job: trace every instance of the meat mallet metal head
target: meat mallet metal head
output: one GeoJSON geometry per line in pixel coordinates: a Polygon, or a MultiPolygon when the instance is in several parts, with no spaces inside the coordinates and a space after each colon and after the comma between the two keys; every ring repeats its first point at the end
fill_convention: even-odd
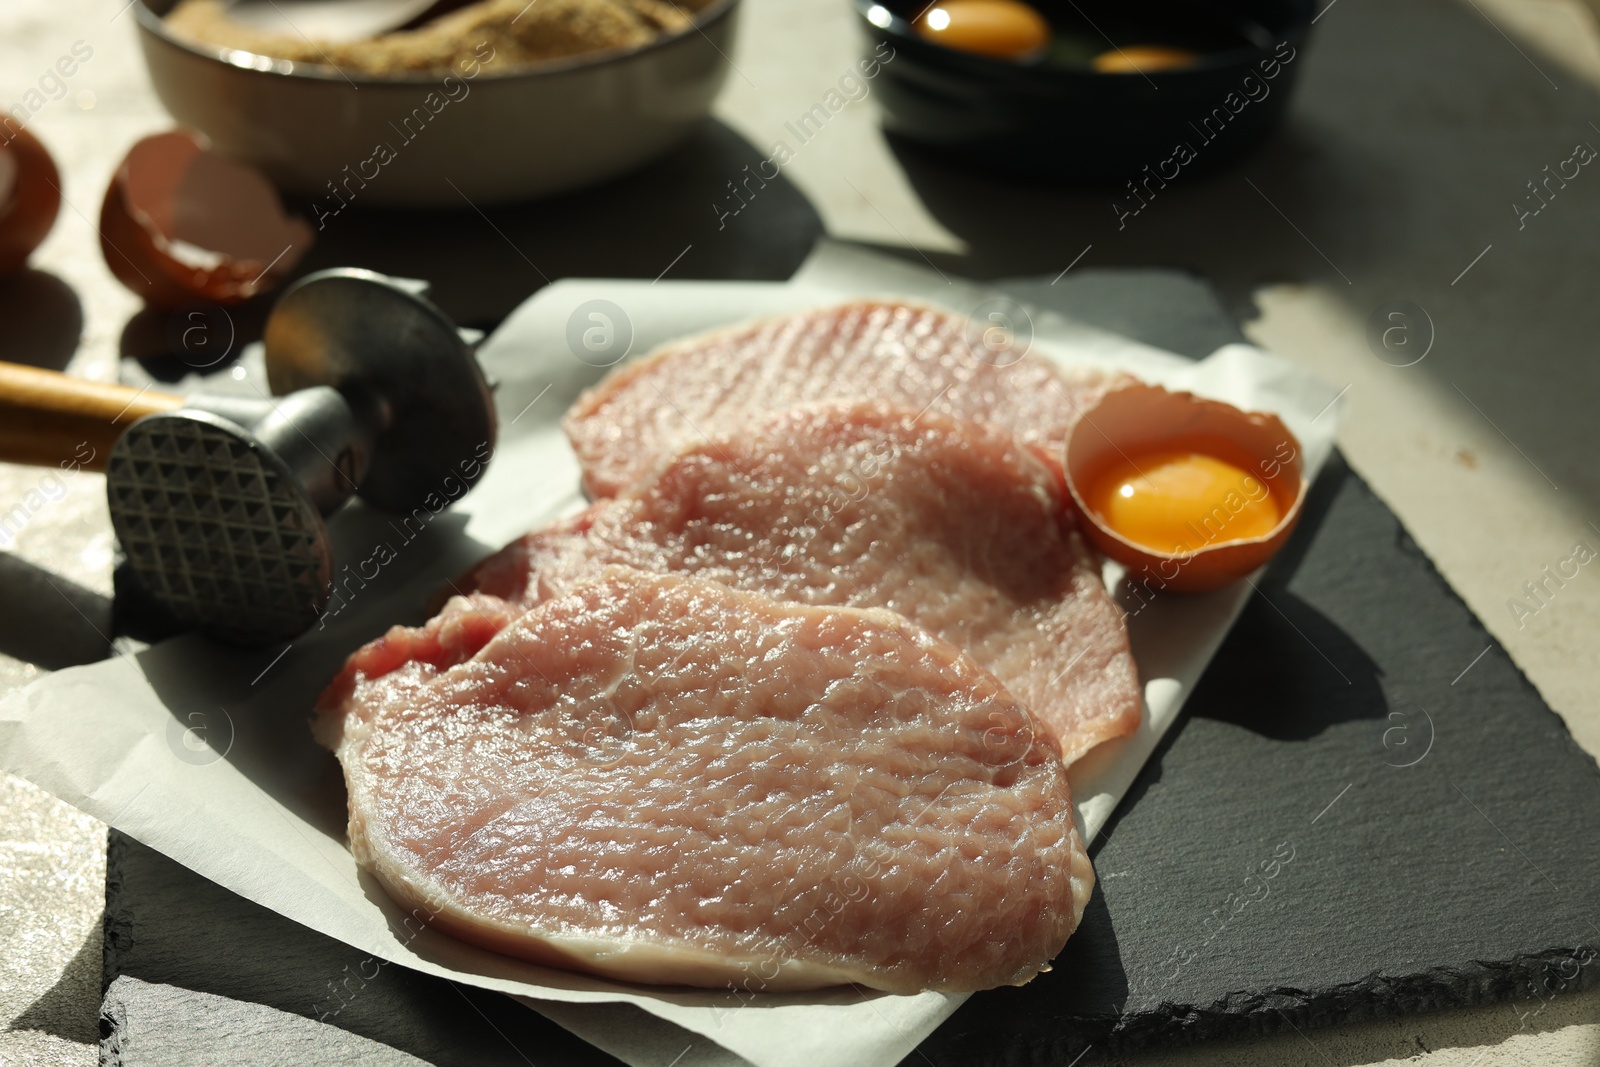
{"type": "Polygon", "coordinates": [[[496,425],[491,394],[469,342],[448,318],[421,295],[425,286],[358,269],[334,269],[306,277],[284,292],[267,320],[263,341],[271,398],[187,397],[182,406],[141,416],[115,440],[106,465],[109,510],[120,544],[141,584],[178,619],[230,642],[252,644],[293,638],[313,624],[328,606],[333,589],[332,547],[324,519],[354,494],[385,511],[411,511],[436,494],[452,499],[479,478],[495,443],[496,425]]]}

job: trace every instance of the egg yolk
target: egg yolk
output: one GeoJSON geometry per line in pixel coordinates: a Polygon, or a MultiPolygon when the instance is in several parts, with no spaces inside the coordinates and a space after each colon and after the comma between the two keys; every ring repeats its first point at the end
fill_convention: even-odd
{"type": "Polygon", "coordinates": [[[941,0],[916,19],[915,28],[922,38],[948,48],[1002,59],[1015,60],[1028,58],[1042,51],[1051,38],[1050,25],[1035,9],[1015,0],[941,0]]]}
{"type": "Polygon", "coordinates": [[[1166,451],[1120,460],[1088,485],[1084,501],[1103,524],[1130,541],[1157,553],[1189,554],[1216,543],[1252,539],[1271,533],[1283,516],[1280,506],[1265,484],[1247,470],[1208,454],[1191,451],[1166,451]]]}
{"type": "Polygon", "coordinates": [[[1093,70],[1104,73],[1141,73],[1177,69],[1192,65],[1200,57],[1198,53],[1185,49],[1163,46],[1135,45],[1119,49],[1110,50],[1095,56],[1092,61],[1093,70]]]}

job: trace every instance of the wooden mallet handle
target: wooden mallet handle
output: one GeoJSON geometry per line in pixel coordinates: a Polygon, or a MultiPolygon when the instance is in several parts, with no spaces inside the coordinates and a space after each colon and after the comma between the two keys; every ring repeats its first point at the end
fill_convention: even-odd
{"type": "Polygon", "coordinates": [[[103,472],[111,447],[127,426],[145,415],[172,410],[183,405],[183,397],[152,390],[98,382],[29,366],[0,362],[0,461],[47,466],[62,465],[103,472]]]}

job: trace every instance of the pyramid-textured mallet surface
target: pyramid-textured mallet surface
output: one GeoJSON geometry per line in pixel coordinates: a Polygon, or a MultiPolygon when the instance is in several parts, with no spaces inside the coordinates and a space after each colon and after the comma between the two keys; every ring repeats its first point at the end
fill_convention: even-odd
{"type": "Polygon", "coordinates": [[[182,620],[234,638],[292,637],[311,625],[326,602],[332,563],[320,516],[284,468],[242,434],[205,420],[179,415],[154,415],[138,422],[119,439],[108,460],[107,479],[110,512],[121,546],[142,583],[182,620]]]}

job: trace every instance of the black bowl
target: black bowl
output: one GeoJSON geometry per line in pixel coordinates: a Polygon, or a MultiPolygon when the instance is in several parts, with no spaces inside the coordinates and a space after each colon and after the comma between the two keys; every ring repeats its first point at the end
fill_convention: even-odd
{"type": "Polygon", "coordinates": [[[1056,31],[1065,60],[1017,63],[956,51],[921,39],[910,25],[929,0],[853,0],[868,38],[869,62],[878,65],[872,80],[888,132],[977,168],[1081,183],[1156,188],[1178,176],[1228,164],[1259,144],[1280,121],[1303,58],[1315,0],[1032,0],[1056,31]],[[1089,52],[1143,44],[1183,44],[1203,53],[1190,67],[1146,73],[1098,73],[1088,63],[1089,52]],[[1083,51],[1081,58],[1070,55],[1075,42],[1083,51]]]}

